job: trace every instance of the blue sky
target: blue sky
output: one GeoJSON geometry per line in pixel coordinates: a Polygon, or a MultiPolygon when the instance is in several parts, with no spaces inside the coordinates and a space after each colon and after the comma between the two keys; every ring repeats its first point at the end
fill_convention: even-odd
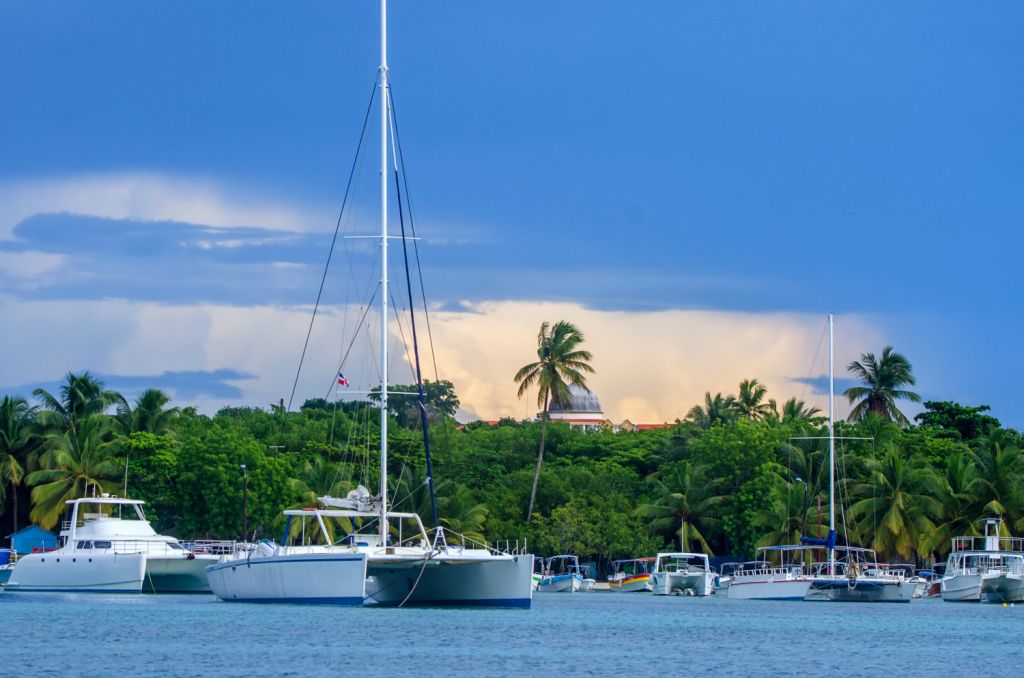
{"type": "MultiPolygon", "coordinates": [[[[610,313],[694,310],[748,314],[846,314],[864,320],[879,344],[847,347],[855,354],[893,343],[914,362],[924,396],[990,404],[1007,423],[1024,426],[1017,380],[1023,375],[1014,339],[1023,327],[1012,307],[1022,290],[1016,271],[1024,209],[1024,68],[1024,6],[1017,2],[567,2],[497,3],[392,0],[391,61],[396,102],[432,301],[449,310],[486,302],[557,302],[610,313]]],[[[0,1],[0,305],[25,307],[29,335],[59,327],[60,302],[127,302],[125,314],[156,306],[294,307],[312,303],[374,76],[377,30],[375,2],[72,3],[0,1]]],[[[204,355],[162,367],[70,351],[64,355],[30,356],[39,372],[0,367],[0,387],[50,382],[68,370],[93,369],[117,377],[187,373],[251,375],[259,366],[204,355]]],[[[373,156],[357,172],[357,203],[347,227],[368,232],[376,213],[372,207],[373,156]]],[[[241,382],[215,398],[267,399],[241,382]]],[[[346,298],[341,284],[327,291],[335,302],[346,298]]],[[[701,385],[699,390],[734,388],[725,381],[701,385]]],[[[98,329],[88,340],[110,345],[98,329]]]]}

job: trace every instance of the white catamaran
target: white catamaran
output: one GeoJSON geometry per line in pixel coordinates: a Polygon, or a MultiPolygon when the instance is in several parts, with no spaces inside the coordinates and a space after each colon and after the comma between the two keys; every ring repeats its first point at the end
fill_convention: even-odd
{"type": "Polygon", "coordinates": [[[219,556],[208,554],[218,548],[190,548],[173,537],[156,534],[142,511],[143,501],[105,496],[67,501],[71,516],[62,529],[63,544],[59,549],[26,555],[17,561],[6,587],[7,591],[88,592],[118,592],[193,593],[210,591],[205,570],[208,565],[217,562],[219,556]]]}
{"type": "MultiPolygon", "coordinates": [[[[380,252],[381,289],[379,294],[381,334],[379,351],[380,465],[380,494],[371,497],[369,491],[353,491],[344,499],[325,497],[319,499],[324,508],[285,512],[289,519],[315,520],[322,533],[320,545],[284,546],[264,542],[256,552],[227,556],[222,563],[210,568],[210,583],[216,596],[233,601],[332,602],[343,604],[495,606],[528,608],[531,604],[533,556],[518,547],[498,550],[446,531],[436,521],[431,535],[416,514],[393,512],[389,506],[388,479],[388,324],[390,295],[388,289],[388,252],[389,238],[388,205],[389,157],[393,160],[396,176],[398,169],[393,140],[394,134],[387,59],[387,0],[380,0],[380,65],[377,73],[380,96],[380,252]],[[334,542],[324,519],[346,519],[354,529],[339,542],[334,542]]],[[[427,457],[427,482],[433,495],[430,461],[427,457]]],[[[422,383],[417,350],[416,379],[422,383]]],[[[415,345],[415,322],[413,318],[413,341],[415,345]]]]}
{"type": "Polygon", "coordinates": [[[839,602],[910,602],[916,588],[916,582],[911,582],[899,571],[893,571],[879,566],[873,550],[860,548],[837,546],[835,524],[835,477],[834,392],[833,314],[828,315],[829,340],[829,412],[828,429],[829,451],[829,532],[826,539],[802,538],[801,542],[806,545],[824,547],[828,553],[828,562],[820,564],[805,595],[805,600],[819,600],[839,602]],[[837,562],[836,551],[844,554],[844,558],[837,562]]]}
{"type": "Polygon", "coordinates": [[[952,539],[952,548],[941,581],[941,596],[945,602],[983,602],[1014,603],[1024,601],[1024,539],[1000,536],[1001,519],[997,518],[985,519],[984,536],[963,536],[952,539]]]}

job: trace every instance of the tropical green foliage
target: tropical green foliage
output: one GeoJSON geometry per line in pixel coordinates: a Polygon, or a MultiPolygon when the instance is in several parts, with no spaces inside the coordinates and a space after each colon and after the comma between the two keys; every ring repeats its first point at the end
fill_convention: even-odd
{"type": "MultiPolygon", "coordinates": [[[[802,536],[823,536],[828,528],[828,451],[826,422],[817,409],[796,398],[779,405],[756,379],[741,383],[737,396],[711,394],[684,419],[664,428],[631,432],[581,431],[548,419],[458,425],[442,404],[456,402],[454,387],[439,381],[441,398],[428,425],[435,462],[440,524],[452,531],[451,541],[495,541],[527,538],[532,551],[545,555],[570,551],[603,567],[610,560],[677,548],[748,558],[758,546],[794,542],[802,536]],[[544,465],[537,469],[537,444],[542,435],[546,443],[544,465]]],[[[160,531],[185,537],[240,538],[243,519],[243,463],[248,468],[248,537],[285,537],[282,509],[312,506],[324,495],[342,496],[355,485],[378,488],[379,415],[372,403],[308,401],[299,412],[248,407],[226,408],[209,417],[190,408],[174,409],[160,392],[145,392],[130,405],[91,376],[71,374],[56,397],[39,391],[36,406],[12,395],[0,400],[1,525],[32,519],[48,527],[58,524],[67,499],[106,492],[146,499],[147,514],[160,531]]],[[[924,561],[945,556],[953,536],[976,533],[981,519],[1000,515],[1009,534],[1024,534],[1024,448],[1020,434],[983,415],[988,407],[930,402],[919,426],[902,427],[870,409],[857,421],[836,423],[839,520],[840,541],[878,549],[881,558],[924,561]]],[[[395,410],[391,430],[390,496],[398,509],[430,516],[418,420],[395,410]]],[[[578,330],[572,367],[582,376],[578,330]]],[[[331,526],[336,538],[353,527],[338,520],[331,526]]],[[[567,336],[549,325],[541,334],[567,336]]],[[[552,380],[543,404],[554,398],[552,380]]],[[[564,385],[576,382],[558,371],[564,385]]],[[[539,373],[527,388],[539,386],[539,373]]]]}

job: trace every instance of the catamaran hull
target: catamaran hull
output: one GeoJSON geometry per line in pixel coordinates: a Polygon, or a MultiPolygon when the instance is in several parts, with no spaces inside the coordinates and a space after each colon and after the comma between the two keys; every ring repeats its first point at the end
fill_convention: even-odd
{"type": "Polygon", "coordinates": [[[537,591],[549,593],[560,592],[576,592],[580,590],[582,585],[582,577],[575,575],[569,574],[542,578],[538,584],[537,591]]]}
{"type": "Polygon", "coordinates": [[[417,560],[400,563],[384,561],[369,562],[366,589],[366,603],[372,605],[480,606],[529,608],[532,600],[532,579],[533,557],[528,555],[497,557],[478,560],[463,560],[456,557],[437,556],[425,561],[417,560]]]}
{"type": "Polygon", "coordinates": [[[651,589],[654,595],[685,595],[708,596],[714,593],[714,575],[710,573],[696,573],[688,574],[673,572],[656,572],[651,575],[649,580],[651,589]]]}
{"type": "Polygon", "coordinates": [[[235,602],[330,604],[346,606],[360,606],[364,603],[367,560],[365,553],[346,554],[306,554],[232,559],[209,566],[206,571],[211,591],[224,601],[235,602]]]}
{"type": "Polygon", "coordinates": [[[851,580],[843,578],[823,579],[812,581],[805,596],[805,600],[812,601],[855,602],[890,602],[905,603],[910,602],[917,584],[907,581],[885,581],[861,579],[851,580]]]}
{"type": "Polygon", "coordinates": [[[206,572],[207,567],[218,562],[218,557],[200,555],[190,559],[183,557],[173,557],[169,558],[149,556],[147,561],[146,574],[143,590],[147,592],[162,593],[207,593],[211,592],[206,572]]]}
{"type": "Polygon", "coordinates": [[[959,574],[942,580],[941,587],[942,600],[949,602],[1024,602],[1024,579],[1019,575],[993,574],[988,575],[980,574],[959,574]]]}
{"type": "Polygon", "coordinates": [[[18,561],[5,587],[7,592],[137,593],[142,591],[147,559],[142,553],[122,554],[110,553],[74,554],[53,551],[45,553],[26,555],[18,561]]]}
{"type": "Polygon", "coordinates": [[[812,580],[807,578],[776,580],[767,579],[744,581],[738,577],[734,577],[728,587],[728,599],[789,600],[804,600],[812,580]]]}

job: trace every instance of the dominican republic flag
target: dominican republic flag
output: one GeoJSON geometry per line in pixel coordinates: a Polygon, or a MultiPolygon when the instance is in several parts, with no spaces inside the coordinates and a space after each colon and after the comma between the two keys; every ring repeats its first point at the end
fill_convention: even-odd
{"type": "Polygon", "coordinates": [[[349,382],[342,372],[339,371],[337,378],[337,382],[339,386],[348,386],[349,382]]]}

